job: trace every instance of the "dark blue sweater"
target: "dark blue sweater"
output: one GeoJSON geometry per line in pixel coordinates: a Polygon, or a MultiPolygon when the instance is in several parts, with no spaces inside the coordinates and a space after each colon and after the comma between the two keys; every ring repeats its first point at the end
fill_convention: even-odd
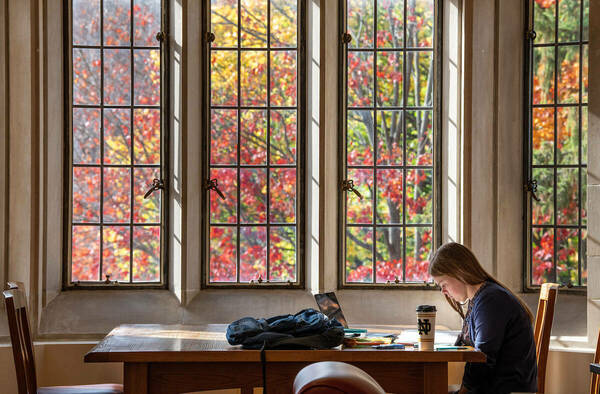
{"type": "Polygon", "coordinates": [[[537,392],[537,375],[536,352],[532,326],[527,314],[517,299],[507,290],[493,282],[488,282],[472,301],[473,303],[470,315],[466,319],[469,329],[472,346],[486,354],[487,359],[486,363],[466,363],[463,379],[463,385],[467,388],[469,393],[486,393],[537,392]]]}

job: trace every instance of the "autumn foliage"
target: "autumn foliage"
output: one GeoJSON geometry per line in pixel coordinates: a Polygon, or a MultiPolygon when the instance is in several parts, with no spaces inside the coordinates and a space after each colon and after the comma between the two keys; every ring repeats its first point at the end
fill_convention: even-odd
{"type": "Polygon", "coordinates": [[[103,0],[103,10],[99,0],[72,0],[72,11],[72,193],[71,282],[107,280],[123,282],[160,282],[161,230],[161,194],[159,189],[147,199],[143,198],[154,178],[161,178],[161,89],[160,44],[155,37],[161,28],[161,0],[135,0],[131,10],[131,0],[103,0]]]}
{"type": "MultiPolygon", "coordinates": [[[[287,0],[210,0],[211,31],[216,35],[210,50],[210,139],[209,178],[214,179],[225,200],[214,190],[209,191],[209,282],[241,283],[259,279],[277,282],[298,281],[298,189],[302,156],[298,110],[299,2],[287,0]]],[[[147,199],[142,198],[154,178],[161,178],[161,47],[155,37],[161,28],[161,0],[133,0],[106,0],[79,0],[72,0],[72,68],[72,190],[71,281],[89,281],[160,282],[162,193],[158,190],[147,199]]],[[[346,179],[352,180],[362,199],[351,191],[346,192],[345,231],[345,283],[423,282],[432,280],[427,276],[428,258],[433,246],[434,70],[434,0],[347,0],[347,31],[351,37],[346,54],[347,91],[346,132],[346,179]]],[[[587,129],[589,0],[534,0],[534,40],[532,68],[531,156],[540,202],[533,202],[531,248],[533,285],[552,280],[585,286],[587,129]]]]}
{"type": "Polygon", "coordinates": [[[533,166],[532,177],[537,181],[539,202],[533,200],[531,240],[532,284],[552,281],[579,286],[586,285],[586,246],[587,126],[588,71],[589,1],[555,0],[535,0],[534,5],[534,27],[536,37],[533,43],[532,86],[531,98],[533,106],[532,113],[531,157],[533,166]],[[555,26],[558,18],[558,31],[555,26]],[[558,46],[548,46],[554,43],[558,46]]]}
{"type": "MultiPolygon", "coordinates": [[[[245,282],[258,279],[277,281],[296,280],[297,248],[297,163],[298,159],[297,78],[297,4],[291,1],[231,0],[212,0],[211,5],[211,30],[215,35],[210,54],[211,89],[211,135],[210,178],[216,180],[225,200],[212,190],[210,196],[210,282],[245,282]]],[[[360,201],[348,194],[346,245],[346,282],[422,281],[427,280],[427,259],[432,247],[433,153],[433,1],[408,1],[406,17],[402,1],[378,1],[378,16],[374,18],[374,1],[353,0],[348,2],[348,28],[352,38],[348,54],[348,92],[347,151],[348,179],[352,179],[365,198],[360,201]]]]}
{"type": "Polygon", "coordinates": [[[403,1],[383,0],[349,0],[346,18],[351,40],[348,44],[347,59],[347,85],[346,162],[347,166],[346,179],[352,180],[362,199],[349,190],[346,195],[345,281],[351,283],[422,282],[431,280],[427,274],[429,254],[432,250],[433,203],[433,152],[434,52],[434,0],[407,0],[405,5],[403,1]]]}
{"type": "Polygon", "coordinates": [[[210,243],[209,283],[246,283],[251,281],[294,282],[298,281],[298,196],[299,162],[302,158],[298,145],[299,120],[298,115],[298,2],[286,0],[211,0],[211,30],[215,35],[210,52],[210,179],[215,180],[225,199],[221,198],[216,190],[211,190],[209,203],[210,243]]]}

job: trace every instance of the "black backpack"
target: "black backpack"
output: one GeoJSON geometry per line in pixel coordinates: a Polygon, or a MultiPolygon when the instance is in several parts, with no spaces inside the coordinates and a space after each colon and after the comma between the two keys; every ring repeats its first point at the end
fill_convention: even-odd
{"type": "Polygon", "coordinates": [[[335,319],[329,319],[318,311],[309,308],[292,315],[282,315],[264,319],[258,319],[247,317],[240,319],[230,324],[227,329],[226,336],[230,345],[241,345],[245,349],[328,349],[340,345],[343,341],[344,335],[343,326],[335,319]]]}
{"type": "Polygon", "coordinates": [[[260,354],[262,367],[263,394],[267,394],[266,363],[265,349],[327,349],[340,345],[343,341],[344,335],[343,326],[335,319],[329,319],[321,313],[313,309],[305,309],[294,315],[282,315],[264,319],[257,319],[250,317],[246,317],[233,322],[227,328],[226,337],[230,345],[242,345],[242,348],[261,350],[260,354]]]}

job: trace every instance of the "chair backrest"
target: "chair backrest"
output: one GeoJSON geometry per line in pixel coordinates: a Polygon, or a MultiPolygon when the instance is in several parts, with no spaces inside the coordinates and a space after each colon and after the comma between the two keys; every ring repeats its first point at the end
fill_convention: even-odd
{"type": "Polygon", "coordinates": [[[536,351],[538,374],[538,393],[545,393],[545,380],[547,360],[551,330],[553,321],[554,311],[558,288],[558,284],[554,283],[544,283],[541,287],[534,331],[534,335],[536,346],[536,351]]]}
{"type": "Polygon", "coordinates": [[[37,387],[33,347],[27,315],[27,303],[22,283],[17,282],[8,282],[8,290],[3,292],[8,320],[17,380],[19,394],[36,393],[37,387]]]}
{"type": "MultiPolygon", "coordinates": [[[[600,375],[593,373],[592,372],[591,377],[590,394],[596,394],[600,393],[600,375]]],[[[595,353],[593,363],[598,364],[596,363],[600,363],[600,331],[599,329],[598,339],[595,353]]]]}
{"type": "Polygon", "coordinates": [[[293,384],[293,394],[331,394],[335,393],[342,394],[386,394],[383,389],[371,376],[361,369],[353,365],[341,362],[327,361],[323,361],[308,365],[298,372],[293,384]]]}

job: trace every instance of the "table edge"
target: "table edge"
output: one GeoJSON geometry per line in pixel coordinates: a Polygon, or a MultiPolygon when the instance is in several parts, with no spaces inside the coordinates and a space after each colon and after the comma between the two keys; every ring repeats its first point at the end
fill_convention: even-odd
{"type": "MultiPolygon", "coordinates": [[[[420,362],[424,363],[435,362],[471,362],[482,363],[486,361],[486,355],[479,351],[431,351],[373,350],[350,351],[332,350],[267,350],[266,355],[267,362],[311,362],[328,360],[333,361],[360,362],[420,362]]],[[[216,351],[158,351],[136,352],[88,352],[84,357],[84,362],[142,362],[146,363],[155,362],[260,362],[260,350],[224,350],[216,351]]]]}

